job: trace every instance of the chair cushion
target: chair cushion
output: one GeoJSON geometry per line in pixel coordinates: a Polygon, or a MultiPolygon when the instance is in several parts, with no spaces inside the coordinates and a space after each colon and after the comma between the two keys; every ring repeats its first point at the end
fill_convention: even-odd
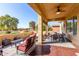
{"type": "Polygon", "coordinates": [[[18,46],[25,46],[26,44],[27,43],[23,43],[18,46]]]}
{"type": "Polygon", "coordinates": [[[17,49],[21,51],[25,52],[26,47],[21,45],[19,45],[17,49]]]}
{"type": "Polygon", "coordinates": [[[18,46],[17,45],[17,49],[24,52],[29,50],[30,46],[27,48],[25,47],[28,45],[22,44],[18,46]]]}
{"type": "Polygon", "coordinates": [[[17,47],[18,50],[25,52],[28,50],[30,49],[28,48],[31,48],[34,43],[34,41],[36,34],[33,35],[29,37],[26,37],[23,43],[24,44],[21,44],[18,46],[17,47]]]}
{"type": "Polygon", "coordinates": [[[31,38],[28,38],[24,43],[19,45],[18,47],[17,45],[17,49],[24,52],[28,50],[31,46],[31,38]]]}

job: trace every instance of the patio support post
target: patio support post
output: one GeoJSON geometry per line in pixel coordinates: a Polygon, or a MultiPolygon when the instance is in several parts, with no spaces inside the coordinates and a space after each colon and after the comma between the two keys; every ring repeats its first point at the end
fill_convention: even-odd
{"type": "Polygon", "coordinates": [[[62,33],[64,29],[63,26],[63,22],[61,22],[61,31],[62,29],[61,33],[62,33]]]}
{"type": "Polygon", "coordinates": [[[64,31],[66,34],[66,19],[64,22],[63,29],[64,27],[64,31]]]}
{"type": "Polygon", "coordinates": [[[60,28],[60,33],[64,32],[64,22],[61,21],[60,27],[61,29],[60,28]]]}
{"type": "Polygon", "coordinates": [[[60,21],[60,33],[62,33],[62,25],[60,21]]]}
{"type": "Polygon", "coordinates": [[[39,14],[38,16],[38,44],[41,45],[42,43],[42,39],[43,37],[42,38],[43,34],[42,28],[43,22],[42,18],[39,14]]]}
{"type": "Polygon", "coordinates": [[[48,21],[46,24],[46,33],[48,36],[48,21]]]}
{"type": "Polygon", "coordinates": [[[79,14],[77,17],[77,36],[79,39],[79,14]]]}
{"type": "Polygon", "coordinates": [[[37,55],[42,55],[42,45],[43,33],[42,29],[43,23],[43,21],[42,16],[38,15],[38,36],[37,49],[37,53],[36,51],[37,55]]]}

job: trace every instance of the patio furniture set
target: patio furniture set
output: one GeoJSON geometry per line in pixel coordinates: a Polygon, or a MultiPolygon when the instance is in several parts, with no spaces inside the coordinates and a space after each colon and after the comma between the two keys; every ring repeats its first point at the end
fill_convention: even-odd
{"type": "Polygon", "coordinates": [[[51,42],[70,42],[70,41],[66,34],[64,33],[58,33],[56,32],[53,34],[48,33],[48,35],[45,34],[43,37],[43,40],[49,39],[47,40],[51,39],[51,42]]]}

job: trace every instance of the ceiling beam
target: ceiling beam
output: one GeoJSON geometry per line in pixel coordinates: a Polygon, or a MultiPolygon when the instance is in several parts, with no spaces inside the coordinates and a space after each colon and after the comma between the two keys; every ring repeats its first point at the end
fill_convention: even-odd
{"type": "Polygon", "coordinates": [[[61,18],[49,19],[47,20],[52,21],[65,21],[66,19],[66,17],[61,17],[61,18]]]}

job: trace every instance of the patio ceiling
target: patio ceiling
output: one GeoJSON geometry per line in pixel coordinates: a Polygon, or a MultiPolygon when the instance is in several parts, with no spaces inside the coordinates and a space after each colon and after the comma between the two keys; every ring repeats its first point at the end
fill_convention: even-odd
{"type": "Polygon", "coordinates": [[[74,14],[74,16],[78,14],[79,12],[79,4],[69,3],[59,3],[61,4],[55,3],[29,3],[30,6],[39,14],[45,18],[46,18],[47,21],[51,21],[55,20],[53,21],[60,20],[58,21],[63,20],[65,20],[67,16],[68,17],[73,16],[74,14]],[[60,6],[60,9],[64,11],[59,14],[56,14],[57,8],[57,6],[60,6]]]}

